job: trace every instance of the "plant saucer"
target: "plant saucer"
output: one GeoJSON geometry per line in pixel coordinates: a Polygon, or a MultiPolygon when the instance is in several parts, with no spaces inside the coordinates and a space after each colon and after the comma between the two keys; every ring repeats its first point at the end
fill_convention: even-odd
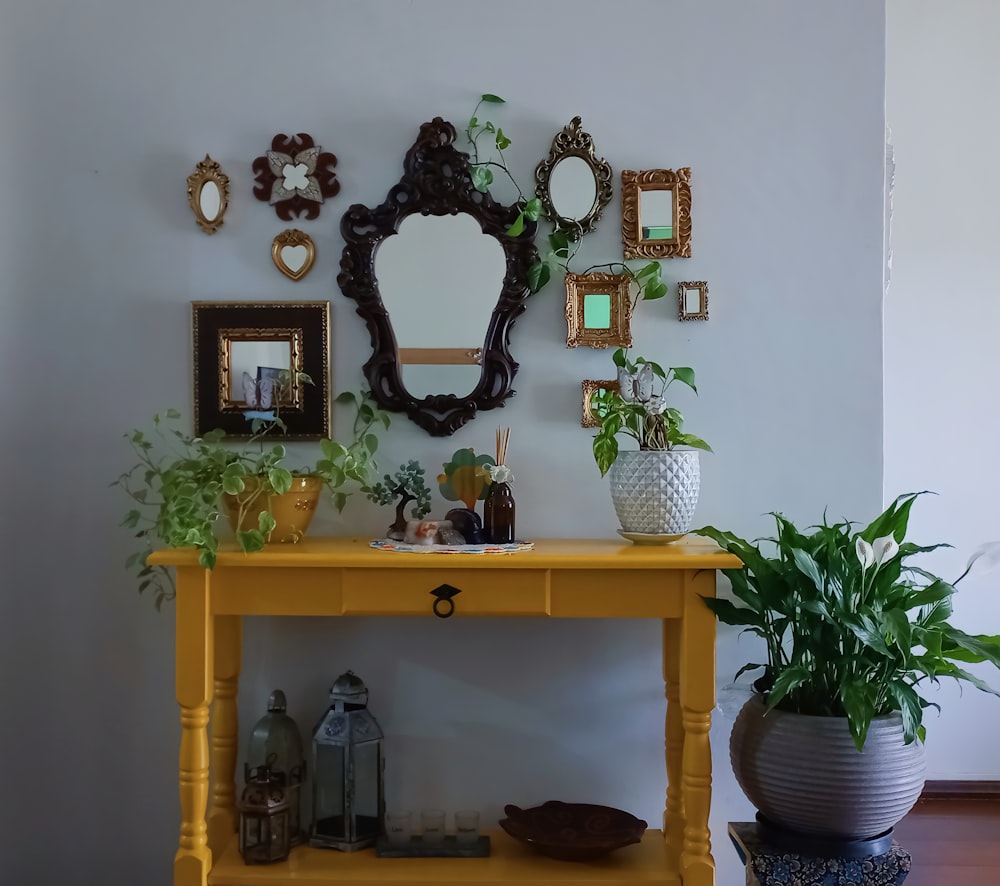
{"type": "Polygon", "coordinates": [[[621,529],[617,529],[618,534],[638,545],[666,545],[677,541],[685,537],[686,533],[669,534],[628,532],[621,529]]]}

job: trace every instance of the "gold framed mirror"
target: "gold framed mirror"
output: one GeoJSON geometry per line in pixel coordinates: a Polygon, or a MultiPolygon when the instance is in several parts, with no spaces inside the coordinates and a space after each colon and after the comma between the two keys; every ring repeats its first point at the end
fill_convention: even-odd
{"type": "Polygon", "coordinates": [[[618,275],[601,272],[592,272],[585,274],[567,273],[565,280],[566,291],[567,347],[585,346],[593,348],[630,347],[632,342],[630,326],[631,304],[629,293],[631,278],[626,275],[618,275]]]}
{"type": "Polygon", "coordinates": [[[222,226],[228,206],[230,193],[229,178],[223,173],[219,164],[206,154],[205,159],[197,164],[195,170],[187,179],[187,191],[189,204],[194,214],[198,225],[205,234],[213,234],[222,226]]]}
{"type": "Polygon", "coordinates": [[[690,167],[676,170],[662,169],[640,171],[626,170],[622,172],[622,235],[625,259],[646,258],[656,259],[691,256],[691,204],[690,167]]]}
{"type": "Polygon", "coordinates": [[[604,392],[620,392],[619,382],[615,380],[583,380],[582,385],[582,408],[581,427],[588,428],[601,427],[601,422],[594,410],[594,398],[604,392]]]}
{"type": "Polygon", "coordinates": [[[272,258],[273,262],[280,272],[290,279],[297,282],[306,276],[314,264],[316,253],[315,245],[311,237],[298,229],[287,229],[276,236],[272,243],[272,258]]]}
{"type": "Polygon", "coordinates": [[[192,302],[192,315],[195,436],[217,428],[234,438],[249,438],[253,419],[273,420],[279,416],[288,428],[284,439],[313,440],[330,436],[330,410],[329,361],[330,338],[329,301],[290,303],[264,303],[192,302]],[[307,384],[301,377],[304,372],[312,382],[307,384]]]}
{"type": "Polygon", "coordinates": [[[708,301],[708,284],[704,281],[698,281],[692,282],[686,281],[677,283],[678,301],[678,318],[683,321],[694,320],[709,320],[708,301]]]}
{"type": "Polygon", "coordinates": [[[557,227],[573,239],[594,230],[603,211],[613,197],[612,168],[604,159],[596,157],[592,136],[581,128],[581,117],[575,116],[553,140],[548,157],[535,167],[536,196],[541,200],[544,214],[557,227]]]}

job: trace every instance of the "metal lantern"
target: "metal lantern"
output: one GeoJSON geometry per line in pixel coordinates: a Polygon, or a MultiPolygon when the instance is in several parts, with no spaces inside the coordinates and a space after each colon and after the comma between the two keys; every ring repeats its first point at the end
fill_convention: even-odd
{"type": "Polygon", "coordinates": [[[239,850],[245,864],[262,864],[282,861],[288,858],[291,849],[289,800],[285,788],[283,775],[270,771],[268,765],[250,770],[239,805],[239,850]]]}
{"type": "Polygon", "coordinates": [[[302,785],[305,780],[306,768],[300,732],[294,720],[286,714],[287,704],[284,692],[277,688],[268,699],[267,713],[259,719],[253,728],[248,747],[244,778],[248,781],[251,770],[267,765],[273,774],[282,775],[289,804],[290,845],[297,845],[304,840],[301,817],[301,801],[302,785]]]}
{"type": "Polygon", "coordinates": [[[373,845],[382,828],[384,814],[383,757],[383,732],[367,707],[368,691],[361,679],[349,671],[337,678],[330,691],[331,706],[315,728],[312,745],[313,815],[310,845],[352,851],[373,845]]]}

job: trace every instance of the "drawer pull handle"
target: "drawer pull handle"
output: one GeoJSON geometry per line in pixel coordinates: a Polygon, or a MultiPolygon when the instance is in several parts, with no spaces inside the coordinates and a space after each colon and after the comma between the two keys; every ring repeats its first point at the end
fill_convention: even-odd
{"type": "Polygon", "coordinates": [[[454,612],[455,608],[453,597],[462,591],[446,583],[436,588],[429,593],[436,598],[433,604],[433,613],[440,618],[449,618],[454,612]]]}

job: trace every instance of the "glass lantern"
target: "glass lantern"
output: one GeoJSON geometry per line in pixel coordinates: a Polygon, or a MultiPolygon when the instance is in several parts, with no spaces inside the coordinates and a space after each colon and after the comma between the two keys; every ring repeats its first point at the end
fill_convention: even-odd
{"type": "Polygon", "coordinates": [[[283,776],[270,770],[268,765],[250,770],[239,805],[239,850],[245,864],[264,864],[287,860],[291,848],[290,835],[290,809],[283,776]]]}
{"type": "Polygon", "coordinates": [[[289,804],[290,845],[297,845],[304,840],[301,818],[301,795],[306,769],[300,732],[294,720],[286,714],[287,704],[284,692],[277,688],[268,699],[267,713],[259,719],[253,728],[248,747],[245,768],[245,780],[249,780],[249,774],[251,770],[267,765],[272,773],[283,776],[285,789],[289,804]]]}
{"type": "Polygon", "coordinates": [[[310,845],[352,851],[373,845],[382,828],[384,814],[383,755],[383,732],[367,707],[368,691],[361,679],[349,671],[337,678],[330,691],[331,706],[316,726],[312,745],[313,816],[310,845]]]}

